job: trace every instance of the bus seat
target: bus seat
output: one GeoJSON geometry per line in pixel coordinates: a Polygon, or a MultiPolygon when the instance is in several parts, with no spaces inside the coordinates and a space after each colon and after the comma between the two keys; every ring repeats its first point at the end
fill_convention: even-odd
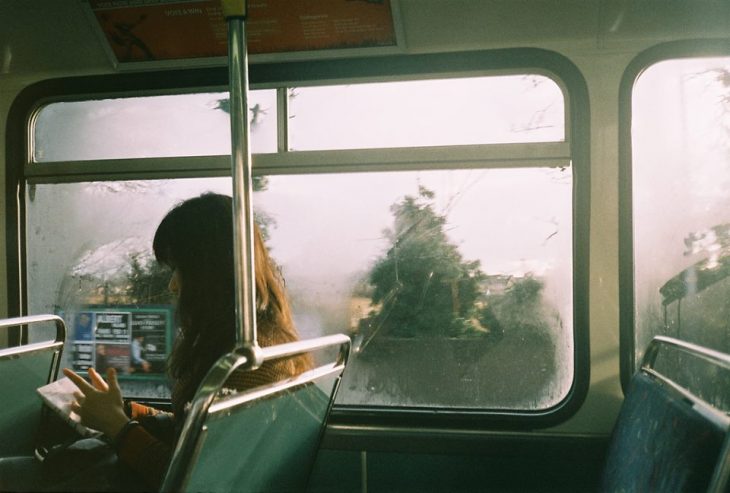
{"type": "Polygon", "coordinates": [[[56,328],[56,339],[7,348],[0,350],[0,395],[4,399],[0,416],[0,457],[33,455],[42,406],[35,389],[56,379],[64,343],[66,330],[63,320],[56,315],[36,315],[0,320],[0,329],[5,330],[9,328],[54,323],[56,328]]]}
{"type": "Polygon", "coordinates": [[[246,357],[235,351],[222,357],[206,377],[200,387],[189,412],[162,486],[162,491],[230,491],[247,492],[304,491],[315,459],[328,414],[334,400],[350,349],[350,339],[343,334],[263,348],[264,361],[339,345],[339,352],[335,361],[320,365],[300,375],[269,385],[230,395],[222,395],[220,391],[231,372],[246,363],[246,357]]]}
{"type": "MultiPolygon", "coordinates": [[[[611,438],[601,489],[608,492],[656,491],[689,492],[727,492],[730,469],[730,418],[727,413],[711,405],[683,386],[654,369],[653,363],[659,350],[665,347],[673,347],[726,371],[730,369],[730,359],[727,355],[659,335],[652,341],[640,369],[633,377],[611,438]]],[[[729,389],[719,390],[726,393],[729,389]]]]}

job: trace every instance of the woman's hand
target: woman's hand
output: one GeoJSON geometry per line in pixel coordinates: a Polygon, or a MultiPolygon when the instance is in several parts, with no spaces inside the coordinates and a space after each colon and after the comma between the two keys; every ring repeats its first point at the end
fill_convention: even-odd
{"type": "Polygon", "coordinates": [[[88,371],[92,384],[88,383],[85,379],[68,368],[64,368],[63,372],[80,389],[73,394],[76,400],[70,408],[81,417],[81,421],[84,425],[102,432],[113,439],[129,420],[124,411],[124,406],[120,388],[117,381],[116,370],[112,368],[107,369],[107,377],[108,383],[91,367],[88,371]]]}

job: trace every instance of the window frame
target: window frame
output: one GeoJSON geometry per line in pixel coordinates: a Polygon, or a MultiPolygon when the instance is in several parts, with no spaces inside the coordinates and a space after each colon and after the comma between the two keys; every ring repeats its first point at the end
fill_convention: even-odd
{"type": "MultiPolygon", "coordinates": [[[[540,166],[555,166],[568,161],[572,169],[573,334],[574,354],[572,386],[564,399],[553,407],[539,411],[394,408],[337,406],[332,411],[332,423],[344,426],[421,426],[460,429],[528,429],[551,426],[565,421],[579,409],[587,394],[590,380],[589,325],[590,118],[588,93],[584,78],[573,63],[559,53],[538,49],[504,49],[499,50],[420,55],[401,55],[321,61],[253,64],[250,68],[250,84],[253,89],[417,79],[526,73],[547,75],[563,89],[565,106],[565,140],[560,142],[346,150],[308,151],[287,151],[279,135],[279,154],[256,154],[253,174],[324,173],[353,171],[431,169],[423,163],[433,163],[433,169],[476,167],[485,168],[523,167],[540,162],[540,166]]],[[[6,180],[7,233],[8,249],[8,305],[11,316],[26,311],[25,286],[26,259],[25,184],[70,182],[90,180],[140,179],[230,176],[230,156],[217,156],[132,159],[74,162],[31,163],[31,131],[34,115],[42,105],[52,102],[126,95],[146,95],[227,90],[227,68],[215,68],[63,78],[39,82],[24,89],[12,104],[8,121],[6,180]],[[150,161],[157,163],[153,172],[145,163],[150,161]]],[[[279,93],[279,104],[286,100],[285,89],[279,93]]]]}
{"type": "Polygon", "coordinates": [[[665,61],[692,58],[730,56],[730,43],[726,40],[688,40],[669,42],[653,46],[641,52],[629,62],[622,76],[619,88],[618,129],[618,168],[619,192],[618,198],[619,216],[619,317],[620,378],[622,390],[626,395],[631,377],[636,371],[635,312],[636,308],[635,297],[633,215],[633,201],[632,116],[633,90],[636,82],[643,72],[654,65],[665,61]]]}

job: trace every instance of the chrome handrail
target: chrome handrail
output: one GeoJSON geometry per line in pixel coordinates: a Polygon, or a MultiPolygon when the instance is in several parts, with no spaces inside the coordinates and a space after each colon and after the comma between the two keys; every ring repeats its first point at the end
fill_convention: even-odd
{"type": "Polygon", "coordinates": [[[324,376],[339,372],[344,369],[345,365],[336,362],[331,365],[324,365],[289,378],[276,383],[249,390],[244,392],[235,392],[214,401],[208,409],[208,416],[233,409],[243,404],[256,401],[263,398],[291,389],[296,389],[302,385],[324,376]]]}
{"type": "MultiPolygon", "coordinates": [[[[235,370],[242,367],[250,369],[248,358],[243,348],[239,347],[221,357],[209,371],[199,387],[189,409],[164,479],[161,491],[179,491],[190,471],[188,466],[195,456],[197,441],[209,409],[220,389],[235,370]]],[[[339,345],[340,350],[332,367],[344,369],[349,357],[351,346],[350,338],[342,334],[321,337],[261,348],[262,362],[311,352],[339,345]]],[[[278,382],[266,388],[269,393],[282,390],[291,386],[292,379],[282,382],[278,382]]],[[[314,372],[328,365],[320,365],[314,372]]]]}
{"type": "Polygon", "coordinates": [[[56,329],[55,339],[51,340],[0,349],[0,360],[12,358],[16,358],[23,354],[28,354],[40,351],[56,351],[49,372],[48,382],[55,380],[57,376],[66,336],[66,325],[63,319],[57,315],[45,314],[9,318],[0,320],[0,329],[25,326],[41,323],[54,322],[56,329]]]}
{"type": "Polygon", "coordinates": [[[267,361],[275,359],[318,350],[328,347],[340,345],[342,350],[338,356],[337,364],[346,364],[349,356],[351,340],[348,336],[341,334],[334,335],[326,336],[305,340],[296,341],[279,345],[262,348],[262,355],[263,361],[267,361]]]}
{"type": "Polygon", "coordinates": [[[657,335],[651,341],[642,359],[641,368],[652,368],[656,360],[659,351],[662,345],[668,345],[688,354],[692,355],[719,365],[730,370],[730,355],[695,344],[666,336],[657,335]]]}
{"type": "Polygon", "coordinates": [[[722,410],[717,408],[667,376],[661,373],[654,368],[660,349],[664,346],[670,346],[685,353],[726,369],[730,370],[730,355],[681,340],[665,336],[655,336],[650,343],[642,360],[640,370],[661,383],[691,403],[696,411],[703,415],[721,429],[726,431],[730,430],[730,416],[722,410]]]}

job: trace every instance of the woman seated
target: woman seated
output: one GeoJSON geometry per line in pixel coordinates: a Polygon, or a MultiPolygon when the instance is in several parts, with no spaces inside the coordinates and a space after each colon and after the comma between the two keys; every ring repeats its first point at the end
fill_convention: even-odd
{"type": "MultiPolygon", "coordinates": [[[[112,478],[106,484],[113,489],[159,489],[185,418],[186,413],[200,383],[211,367],[221,356],[234,348],[236,326],[233,254],[232,205],[230,196],[208,193],[181,203],[167,214],[156,231],[153,246],[157,261],[173,269],[168,288],[177,296],[177,319],[180,330],[168,360],[168,371],[173,383],[171,400],[172,414],[136,403],[123,401],[115,370],[111,368],[106,371],[106,382],[94,368],[88,370],[91,384],[70,369],[64,369],[64,373],[79,387],[73,408],[86,426],[99,430],[109,439],[118,457],[118,468],[132,472],[133,478],[124,477],[121,483],[112,478]]],[[[298,340],[282,278],[264,246],[260,231],[257,226],[254,231],[254,249],[256,296],[257,338],[261,347],[298,340]]],[[[255,371],[235,371],[225,386],[237,390],[244,390],[300,374],[312,366],[309,355],[267,362],[255,371]]],[[[97,486],[85,483],[81,475],[63,487],[75,489],[97,486]]]]}

